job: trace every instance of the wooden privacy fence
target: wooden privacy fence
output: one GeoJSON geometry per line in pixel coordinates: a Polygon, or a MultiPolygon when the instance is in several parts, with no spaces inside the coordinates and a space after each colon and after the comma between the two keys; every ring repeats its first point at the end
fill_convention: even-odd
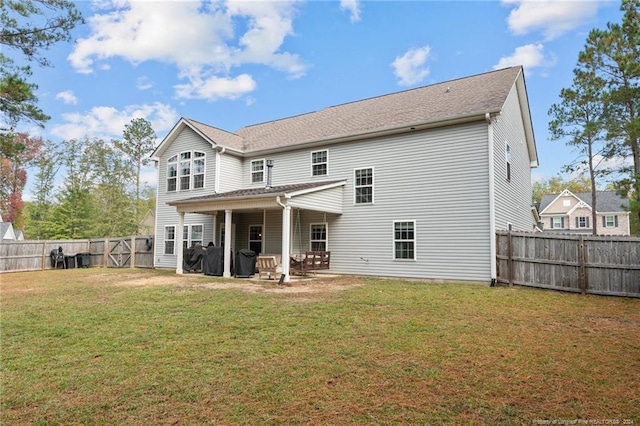
{"type": "Polygon", "coordinates": [[[498,283],[503,284],[528,286],[588,294],[640,297],[640,238],[628,237],[530,233],[501,231],[496,233],[498,283]]]}
{"type": "Polygon", "coordinates": [[[0,272],[25,271],[52,269],[50,254],[52,250],[57,250],[61,247],[70,267],[77,264],[78,257],[75,255],[84,253],[89,259],[89,267],[132,267],[153,268],[153,236],[131,236],[129,237],[92,239],[88,240],[63,240],[1,241],[0,246],[0,272]]]}

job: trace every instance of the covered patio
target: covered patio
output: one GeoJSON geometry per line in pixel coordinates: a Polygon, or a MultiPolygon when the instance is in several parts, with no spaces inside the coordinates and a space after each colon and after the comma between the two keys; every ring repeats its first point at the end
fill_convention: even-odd
{"type": "MultiPolygon", "coordinates": [[[[283,282],[290,282],[289,259],[294,252],[293,247],[297,242],[300,253],[304,240],[300,223],[300,215],[303,211],[308,218],[307,223],[315,217],[327,223],[327,215],[333,219],[343,213],[343,192],[346,181],[340,180],[246,189],[224,192],[198,197],[193,197],[166,203],[176,208],[178,215],[178,230],[183,230],[185,222],[185,214],[190,213],[204,214],[213,216],[213,230],[212,241],[218,241],[216,233],[218,226],[218,220],[222,220],[220,245],[222,245],[224,254],[223,277],[231,277],[231,262],[233,251],[243,248],[250,248],[248,238],[246,245],[233,240],[235,236],[234,225],[250,225],[252,219],[262,213],[261,227],[265,234],[273,236],[268,242],[267,251],[276,251],[281,255],[283,282]],[[297,231],[300,241],[293,241],[297,231]],[[280,235],[274,236],[276,229],[280,235]],[[280,220],[273,221],[278,215],[280,220]]],[[[176,274],[183,274],[182,260],[183,256],[183,232],[176,232],[177,261],[176,266],[176,274]]],[[[265,241],[261,238],[261,251],[265,249],[265,241]]]]}

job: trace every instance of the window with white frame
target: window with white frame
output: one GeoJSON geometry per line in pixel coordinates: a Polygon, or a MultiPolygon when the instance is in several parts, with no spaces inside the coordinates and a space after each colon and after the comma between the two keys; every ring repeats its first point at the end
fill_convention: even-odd
{"type": "Polygon", "coordinates": [[[564,228],[564,221],[562,217],[552,217],[551,222],[551,228],[555,228],[559,229],[564,228]]]}
{"type": "Polygon", "coordinates": [[[505,149],[506,169],[506,177],[507,181],[510,181],[511,177],[511,148],[509,144],[505,142],[505,149]]]}
{"type": "Polygon", "coordinates": [[[264,182],[265,174],[264,170],[265,164],[265,159],[255,160],[251,161],[250,165],[251,169],[251,183],[257,183],[264,182]]]}
{"type": "Polygon", "coordinates": [[[576,227],[579,228],[589,228],[589,218],[586,216],[578,216],[580,217],[576,217],[576,227]]]}
{"type": "Polygon", "coordinates": [[[317,151],[311,152],[311,156],[312,176],[324,176],[328,174],[328,150],[317,151]]]}
{"type": "Polygon", "coordinates": [[[613,215],[605,215],[603,219],[603,223],[604,227],[609,228],[618,226],[617,216],[613,215]]]}
{"type": "Polygon", "coordinates": [[[310,226],[310,251],[327,251],[327,223],[311,223],[310,226]]]}
{"type": "Polygon", "coordinates": [[[262,225],[250,225],[249,228],[249,249],[253,251],[257,254],[262,253],[262,225]]]}
{"type": "Polygon", "coordinates": [[[205,167],[206,153],[197,151],[186,151],[168,158],[167,167],[167,191],[172,192],[178,190],[187,190],[204,188],[205,176],[205,167]]]}
{"type": "Polygon", "coordinates": [[[171,255],[175,254],[175,226],[165,226],[164,245],[164,255],[171,255]]]}
{"type": "Polygon", "coordinates": [[[354,169],[354,200],[355,204],[373,204],[373,199],[374,181],[373,168],[354,169]]]}
{"type": "Polygon", "coordinates": [[[187,248],[192,247],[198,245],[203,246],[203,228],[204,228],[202,224],[198,224],[196,225],[184,225],[183,232],[183,248],[187,248]]]}
{"type": "Polygon", "coordinates": [[[176,191],[177,187],[177,181],[178,159],[177,161],[178,156],[175,155],[168,159],[167,168],[167,191],[176,191]]]}
{"type": "Polygon", "coordinates": [[[416,256],[415,249],[416,242],[415,233],[415,221],[393,221],[394,235],[393,239],[394,243],[394,259],[399,260],[415,260],[416,256]]]}
{"type": "Polygon", "coordinates": [[[197,189],[204,188],[205,176],[205,153],[201,152],[195,151],[193,161],[193,178],[192,185],[193,189],[197,189]]]}

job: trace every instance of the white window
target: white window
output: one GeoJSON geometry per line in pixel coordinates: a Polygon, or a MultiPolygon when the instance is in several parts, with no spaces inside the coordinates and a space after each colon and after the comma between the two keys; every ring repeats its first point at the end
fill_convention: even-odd
{"type": "Polygon", "coordinates": [[[177,187],[177,172],[178,166],[177,159],[177,155],[176,155],[168,159],[167,168],[167,191],[176,191],[177,187]]]}
{"type": "Polygon", "coordinates": [[[167,191],[186,190],[204,188],[205,176],[205,153],[196,151],[186,151],[169,158],[167,165],[167,191]],[[178,183],[178,176],[179,178],[179,186],[178,183]]]}
{"type": "Polygon", "coordinates": [[[327,251],[327,223],[311,223],[310,226],[310,251],[327,251]]]}
{"type": "Polygon", "coordinates": [[[354,169],[354,200],[355,204],[372,204],[374,199],[373,194],[374,196],[373,189],[374,181],[373,168],[354,169]]]}
{"type": "Polygon", "coordinates": [[[560,229],[564,228],[564,221],[562,217],[553,217],[551,221],[551,228],[556,228],[560,229]]]}
{"type": "Polygon", "coordinates": [[[604,227],[609,228],[618,226],[618,223],[617,216],[613,215],[608,215],[603,218],[603,223],[604,227]]]}
{"type": "Polygon", "coordinates": [[[205,154],[202,152],[198,152],[194,152],[193,167],[193,189],[197,189],[204,188],[205,176],[205,154]]]}
{"type": "Polygon", "coordinates": [[[198,224],[196,225],[184,225],[183,232],[183,248],[187,248],[192,247],[198,245],[203,245],[203,225],[198,224]]]}
{"type": "Polygon", "coordinates": [[[249,228],[249,249],[253,251],[257,254],[262,253],[262,225],[250,225],[249,228]]]}
{"type": "Polygon", "coordinates": [[[393,221],[394,233],[394,259],[399,260],[416,260],[415,246],[416,244],[415,231],[415,221],[393,221]]]}
{"type": "Polygon", "coordinates": [[[579,216],[581,217],[576,217],[576,227],[579,228],[589,228],[589,218],[586,216],[579,216]]]}
{"type": "Polygon", "coordinates": [[[505,142],[505,148],[506,168],[506,177],[507,181],[510,181],[511,175],[511,149],[509,144],[505,142]]]}
{"type": "Polygon", "coordinates": [[[175,254],[175,226],[165,226],[164,247],[164,254],[171,255],[175,254]]]}
{"type": "Polygon", "coordinates": [[[312,176],[324,176],[328,174],[328,150],[324,150],[318,151],[311,152],[311,156],[312,176]]]}
{"type": "Polygon", "coordinates": [[[262,160],[255,160],[251,161],[250,165],[251,169],[251,183],[257,183],[264,182],[265,175],[264,170],[265,164],[265,160],[261,159],[262,160]]]}

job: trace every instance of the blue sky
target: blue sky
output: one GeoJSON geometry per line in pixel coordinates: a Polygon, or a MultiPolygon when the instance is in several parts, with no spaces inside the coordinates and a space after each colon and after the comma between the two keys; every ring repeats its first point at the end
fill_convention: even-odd
{"type": "MultiPolygon", "coordinates": [[[[249,1],[155,1],[101,0],[77,3],[87,22],[73,31],[74,43],[58,44],[46,54],[55,67],[33,69],[41,107],[51,118],[44,130],[27,126],[19,129],[55,141],[84,137],[121,138],[123,127],[134,118],[143,117],[152,123],[160,142],[180,117],[190,118],[230,131],[247,125],[318,110],[333,105],[427,85],[514,65],[523,64],[541,167],[534,170],[534,181],[560,173],[562,166],[577,156],[562,142],[548,140],[548,110],[557,101],[561,88],[570,86],[577,57],[590,30],[620,20],[619,2],[574,0],[566,1],[521,0],[485,1],[307,1],[285,2],[249,1]]],[[[155,186],[155,170],[148,169],[142,180],[155,186]]],[[[29,199],[29,184],[24,197],[29,199]]]]}

